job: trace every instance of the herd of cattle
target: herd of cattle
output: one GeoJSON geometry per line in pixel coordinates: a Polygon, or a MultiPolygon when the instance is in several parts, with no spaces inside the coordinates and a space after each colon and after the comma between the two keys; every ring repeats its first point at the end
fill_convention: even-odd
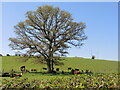
{"type": "MultiPolygon", "coordinates": [[[[30,71],[26,69],[26,67],[25,66],[21,66],[20,69],[22,72],[31,72],[29,71],[33,72],[37,72],[37,69],[31,69],[30,71]]],[[[47,70],[47,68],[43,68],[43,70],[47,70]]]]}
{"type": "MultiPolygon", "coordinates": [[[[20,68],[21,72],[20,74],[11,73],[13,74],[6,73],[2,73],[1,77],[22,77],[22,74],[26,72],[37,72],[37,69],[31,69],[31,71],[27,70],[25,66],[21,66],[20,68]]],[[[76,75],[79,74],[85,74],[83,73],[89,74],[93,72],[87,70],[85,71],[81,70],[80,72],[79,69],[76,69],[68,68],[69,73],[68,71],[67,73],[70,74],[76,75]]],[[[59,69],[59,67],[58,69],[57,67],[55,73],[60,70],[59,69]]],[[[62,71],[61,74],[67,74],[65,73],[67,72],[62,71]]],[[[42,68],[43,70],[47,70],[47,68],[42,68]]]]}

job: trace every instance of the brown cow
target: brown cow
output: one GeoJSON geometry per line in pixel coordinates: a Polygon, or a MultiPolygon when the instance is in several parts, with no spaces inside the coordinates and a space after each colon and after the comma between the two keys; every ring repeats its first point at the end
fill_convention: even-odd
{"type": "Polygon", "coordinates": [[[37,73],[37,69],[31,69],[31,71],[36,71],[37,73]]]}
{"type": "Polygon", "coordinates": [[[79,74],[79,71],[78,70],[74,70],[74,74],[77,74],[75,75],[79,74]]]}

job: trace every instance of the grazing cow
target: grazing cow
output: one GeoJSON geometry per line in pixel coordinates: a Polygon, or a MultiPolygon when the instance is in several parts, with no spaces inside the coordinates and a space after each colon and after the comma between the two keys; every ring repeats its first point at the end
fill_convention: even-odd
{"type": "Polygon", "coordinates": [[[86,70],[85,73],[88,74],[89,72],[89,70],[86,70]]]}
{"type": "Polygon", "coordinates": [[[92,74],[93,72],[92,71],[88,72],[92,74]]]}
{"type": "Polygon", "coordinates": [[[59,71],[59,68],[56,68],[56,71],[59,71]]]}
{"type": "Polygon", "coordinates": [[[28,72],[30,71],[26,69],[25,66],[21,66],[20,69],[22,72],[28,72]]]}
{"type": "Polygon", "coordinates": [[[20,69],[22,72],[25,71],[25,66],[21,66],[20,69]]]}
{"type": "Polygon", "coordinates": [[[62,71],[61,74],[64,74],[66,72],[62,71]]]}
{"type": "Polygon", "coordinates": [[[74,69],[78,71],[80,70],[78,69],[74,69]]]}
{"type": "Polygon", "coordinates": [[[25,69],[25,72],[31,72],[29,70],[25,69]]]}
{"type": "Polygon", "coordinates": [[[13,74],[9,77],[22,77],[22,73],[18,74],[13,74]]]}
{"type": "Polygon", "coordinates": [[[37,73],[37,69],[31,69],[31,71],[36,71],[37,73]]]}
{"type": "Polygon", "coordinates": [[[74,74],[77,74],[75,75],[79,74],[79,71],[78,70],[74,70],[74,74]]]}
{"type": "Polygon", "coordinates": [[[43,70],[47,70],[47,68],[43,68],[43,70]]]}
{"type": "Polygon", "coordinates": [[[10,77],[10,74],[8,73],[4,73],[3,72],[2,77],[10,77]]]}
{"type": "Polygon", "coordinates": [[[73,69],[69,67],[68,70],[69,70],[73,69]]]}
{"type": "Polygon", "coordinates": [[[15,77],[22,77],[22,73],[18,74],[15,74],[15,77]]]}

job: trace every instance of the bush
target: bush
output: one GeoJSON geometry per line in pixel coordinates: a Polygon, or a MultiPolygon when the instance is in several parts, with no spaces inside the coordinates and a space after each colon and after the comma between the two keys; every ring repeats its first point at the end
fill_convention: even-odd
{"type": "Polygon", "coordinates": [[[92,59],[95,59],[95,56],[92,56],[92,59]]]}
{"type": "Polygon", "coordinates": [[[15,54],[15,56],[21,56],[21,54],[15,54]]]}
{"type": "Polygon", "coordinates": [[[6,56],[10,56],[10,54],[6,54],[6,56]]]}
{"type": "Polygon", "coordinates": [[[103,90],[105,89],[106,90],[106,88],[118,88],[116,89],[120,88],[120,83],[117,81],[120,81],[120,78],[118,78],[118,74],[94,74],[90,75],[86,74],[83,74],[79,75],[72,75],[68,77],[61,77],[63,78],[57,77],[53,79],[50,79],[45,81],[37,80],[30,80],[30,82],[27,78],[21,79],[14,79],[10,80],[4,79],[2,81],[2,85],[0,85],[0,86],[2,89],[13,88],[50,88],[48,89],[53,88],[85,88],[83,89],[88,90],[90,88],[102,89],[103,90]]]}

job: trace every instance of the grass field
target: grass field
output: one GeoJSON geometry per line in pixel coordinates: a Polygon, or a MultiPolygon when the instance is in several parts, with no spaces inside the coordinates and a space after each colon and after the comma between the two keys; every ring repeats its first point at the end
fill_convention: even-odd
{"type": "Polygon", "coordinates": [[[80,70],[85,70],[87,69],[92,71],[94,73],[92,74],[81,74],[77,75],[63,74],[49,74],[41,73],[42,72],[47,72],[41,68],[45,67],[47,66],[39,63],[36,64],[32,62],[34,61],[31,59],[25,62],[19,60],[20,57],[12,56],[3,56],[2,59],[2,71],[5,72],[10,72],[12,69],[18,73],[22,72],[20,70],[21,65],[22,66],[25,65],[28,70],[33,69],[33,68],[38,70],[37,72],[23,73],[22,77],[18,78],[18,77],[13,78],[7,77],[0,77],[2,84],[0,84],[0,87],[3,88],[26,88],[24,87],[33,88],[44,88],[48,87],[53,88],[59,88],[57,87],[64,88],[97,88],[99,89],[100,87],[105,88],[118,88],[120,87],[120,83],[118,81],[118,61],[99,60],[94,60],[77,57],[65,57],[64,64],[65,65],[59,66],[55,66],[55,68],[60,68],[60,73],[62,70],[68,72],[68,67],[70,67],[74,69],[76,68],[80,70]],[[57,81],[57,85],[56,83],[57,81]]]}
{"type": "MultiPolygon", "coordinates": [[[[96,60],[82,58],[78,57],[65,57],[63,61],[64,63],[64,65],[60,66],[55,66],[55,68],[59,68],[61,73],[62,69],[63,71],[68,72],[68,67],[70,67],[74,69],[77,68],[80,70],[86,70],[86,69],[90,70],[95,73],[118,73],[118,62],[116,61],[99,60],[94,59],[96,60]]],[[[46,67],[46,65],[44,64],[37,63],[37,64],[31,59],[25,62],[24,62],[19,59],[21,57],[13,56],[3,56],[2,59],[2,71],[5,72],[9,72],[13,69],[14,71],[19,73],[20,71],[21,73],[20,68],[22,66],[26,66],[26,67],[28,70],[33,69],[37,69],[37,71],[38,73],[26,73],[25,72],[21,78],[28,78],[28,75],[30,80],[35,79],[42,79],[44,80],[52,78],[63,77],[69,77],[69,75],[58,75],[60,74],[56,75],[47,74],[43,74],[38,72],[47,72],[41,68],[46,67]]],[[[4,77],[1,78],[4,79],[4,77]]],[[[6,78],[9,79],[11,78],[6,78]]]]}
{"type": "MultiPolygon", "coordinates": [[[[68,71],[67,68],[70,67],[74,69],[77,68],[81,70],[85,70],[87,69],[93,71],[91,72],[100,73],[118,73],[118,61],[111,61],[105,60],[101,60],[93,59],[95,60],[89,59],[88,59],[77,57],[65,57],[65,60],[63,61],[64,63],[64,65],[60,66],[55,66],[55,68],[60,68],[60,71],[68,71]]],[[[20,72],[20,67],[24,65],[25,65],[28,70],[32,69],[34,68],[38,70],[38,72],[43,72],[42,68],[45,67],[46,67],[46,65],[38,63],[37,64],[33,62],[33,60],[31,59],[25,62],[21,61],[18,58],[20,57],[12,56],[3,56],[2,59],[2,69],[4,72],[8,72],[12,70],[12,69],[16,71],[16,72],[20,72]]]]}

